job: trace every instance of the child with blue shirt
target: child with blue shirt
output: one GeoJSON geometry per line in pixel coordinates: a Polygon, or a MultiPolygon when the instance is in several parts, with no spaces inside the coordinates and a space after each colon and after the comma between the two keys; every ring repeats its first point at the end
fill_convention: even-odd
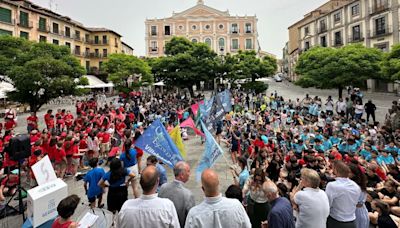
{"type": "Polygon", "coordinates": [[[85,191],[89,201],[91,209],[92,208],[94,208],[96,204],[96,197],[98,200],[98,204],[97,204],[99,208],[103,207],[102,200],[103,190],[98,184],[102,177],[104,176],[105,172],[103,168],[99,167],[97,167],[98,163],[98,158],[93,158],[89,160],[89,164],[92,169],[85,175],[84,180],[84,185],[85,191]]]}

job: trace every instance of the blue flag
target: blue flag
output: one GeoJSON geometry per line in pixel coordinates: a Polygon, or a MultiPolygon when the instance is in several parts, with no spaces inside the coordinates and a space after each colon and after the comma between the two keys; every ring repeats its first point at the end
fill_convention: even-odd
{"type": "Polygon", "coordinates": [[[205,134],[206,141],[205,144],[205,150],[203,156],[198,165],[196,169],[196,177],[197,181],[200,181],[202,172],[207,168],[211,168],[217,159],[222,155],[223,151],[221,147],[218,144],[212,135],[207,129],[203,122],[201,122],[203,130],[205,134]]]}
{"type": "Polygon", "coordinates": [[[157,119],[151,124],[137,140],[135,143],[135,146],[150,154],[155,156],[163,162],[172,168],[173,168],[176,163],[183,160],[180,154],[179,150],[174,143],[164,127],[161,123],[159,119],[157,119]]]}
{"type": "Polygon", "coordinates": [[[225,112],[230,112],[232,110],[231,99],[232,93],[227,89],[222,92],[218,94],[218,96],[221,102],[225,112]]]}

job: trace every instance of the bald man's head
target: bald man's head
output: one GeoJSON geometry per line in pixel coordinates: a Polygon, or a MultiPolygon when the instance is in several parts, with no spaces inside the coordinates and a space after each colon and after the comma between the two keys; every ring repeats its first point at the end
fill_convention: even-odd
{"type": "Polygon", "coordinates": [[[146,194],[152,194],[156,192],[157,186],[159,182],[159,174],[155,166],[148,166],[142,171],[141,175],[140,184],[143,190],[143,193],[146,194]]]}
{"type": "Polygon", "coordinates": [[[205,169],[207,170],[204,170],[201,176],[202,187],[206,197],[213,197],[219,195],[219,180],[218,176],[214,171],[210,169],[205,169]]]}
{"type": "Polygon", "coordinates": [[[263,183],[263,190],[269,201],[272,201],[279,197],[278,190],[278,189],[275,183],[271,181],[267,181],[263,183]]]}

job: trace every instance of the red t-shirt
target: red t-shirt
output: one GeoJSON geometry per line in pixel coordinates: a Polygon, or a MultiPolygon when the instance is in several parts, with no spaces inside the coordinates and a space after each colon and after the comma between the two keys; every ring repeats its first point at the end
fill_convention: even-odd
{"type": "Polygon", "coordinates": [[[5,122],[4,126],[6,131],[7,130],[10,130],[14,128],[16,123],[15,122],[13,119],[9,119],[5,122]]]}
{"type": "Polygon", "coordinates": [[[56,155],[57,149],[55,145],[54,146],[50,146],[49,144],[47,153],[48,155],[50,160],[54,161],[56,157],[56,155]]]}
{"type": "Polygon", "coordinates": [[[3,165],[4,169],[6,167],[16,166],[18,164],[17,161],[15,161],[11,160],[11,159],[8,153],[5,153],[5,155],[3,165]]]}
{"type": "Polygon", "coordinates": [[[37,126],[38,117],[36,116],[30,116],[27,118],[28,126],[32,126],[34,128],[38,127],[37,126]]]}
{"type": "Polygon", "coordinates": [[[109,143],[111,138],[111,135],[107,132],[103,132],[102,134],[102,138],[101,143],[109,143]]]}
{"type": "Polygon", "coordinates": [[[60,163],[66,156],[65,150],[61,148],[62,149],[56,149],[55,152],[55,161],[56,163],[60,163]]]}
{"type": "Polygon", "coordinates": [[[119,151],[119,147],[112,147],[112,148],[109,153],[108,156],[109,157],[115,157],[119,151]]]}
{"type": "Polygon", "coordinates": [[[53,119],[49,116],[51,116],[51,114],[45,114],[44,116],[44,120],[46,124],[47,125],[50,119],[53,119]]]}
{"type": "Polygon", "coordinates": [[[73,115],[71,114],[67,114],[66,116],[65,114],[64,121],[65,119],[65,123],[68,127],[72,126],[73,122],[73,115]]]}

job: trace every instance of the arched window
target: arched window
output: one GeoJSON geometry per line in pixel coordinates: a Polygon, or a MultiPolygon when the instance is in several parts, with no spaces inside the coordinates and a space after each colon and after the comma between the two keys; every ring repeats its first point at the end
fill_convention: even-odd
{"type": "Polygon", "coordinates": [[[212,42],[210,38],[207,38],[206,37],[205,42],[210,48],[212,46],[212,42]]]}
{"type": "Polygon", "coordinates": [[[193,43],[197,43],[198,42],[197,39],[193,38],[192,41],[193,43]]]}
{"type": "Polygon", "coordinates": [[[219,43],[218,41],[219,45],[219,48],[222,50],[224,50],[225,46],[225,39],[223,38],[219,38],[219,43]]]}

